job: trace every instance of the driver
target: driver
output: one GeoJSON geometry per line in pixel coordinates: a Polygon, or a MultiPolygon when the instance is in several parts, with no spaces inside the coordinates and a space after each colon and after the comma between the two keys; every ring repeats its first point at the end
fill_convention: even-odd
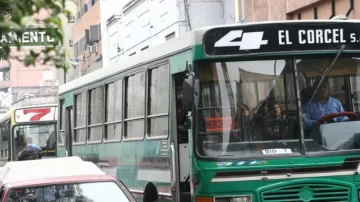
{"type": "MultiPolygon", "coordinates": [[[[342,105],[339,100],[329,95],[329,85],[328,80],[326,77],[320,86],[318,90],[316,93],[312,102],[308,104],[308,108],[306,110],[305,118],[304,122],[306,127],[311,128],[317,125],[318,125],[318,120],[322,117],[329,114],[339,112],[343,112],[344,110],[342,105]]],[[[347,120],[349,118],[342,116],[344,117],[337,117],[332,120],[335,122],[339,122],[347,120]]],[[[320,81],[321,78],[319,78],[314,82],[314,87],[316,87],[320,81]]]]}

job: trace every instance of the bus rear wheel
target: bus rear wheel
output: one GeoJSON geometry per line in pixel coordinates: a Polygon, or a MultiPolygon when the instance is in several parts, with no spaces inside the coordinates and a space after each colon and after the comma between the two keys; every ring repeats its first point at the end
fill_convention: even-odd
{"type": "Polygon", "coordinates": [[[156,188],[154,184],[150,182],[150,183],[147,184],[145,188],[144,193],[143,202],[153,202],[157,201],[158,197],[158,193],[156,188]]]}

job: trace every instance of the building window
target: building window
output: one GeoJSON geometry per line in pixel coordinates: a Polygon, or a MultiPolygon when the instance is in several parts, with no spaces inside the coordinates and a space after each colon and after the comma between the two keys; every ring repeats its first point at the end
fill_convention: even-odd
{"type": "Polygon", "coordinates": [[[121,129],[122,123],[122,80],[119,80],[112,83],[107,84],[106,87],[106,113],[105,134],[105,140],[120,140],[122,131],[121,129]]]}
{"type": "Polygon", "coordinates": [[[168,65],[163,65],[156,68],[150,70],[148,79],[149,83],[148,87],[149,92],[148,101],[147,126],[147,132],[150,137],[159,136],[168,136],[168,114],[169,92],[169,70],[168,65]]]}
{"type": "Polygon", "coordinates": [[[88,4],[85,4],[83,5],[84,9],[84,15],[88,10],[88,4]]]}
{"type": "Polygon", "coordinates": [[[318,12],[317,7],[314,7],[314,19],[318,19],[318,12]]]}
{"type": "Polygon", "coordinates": [[[165,35],[166,41],[173,39],[174,37],[175,39],[175,32],[172,32],[172,33],[166,36],[165,35]]]}
{"type": "Polygon", "coordinates": [[[75,96],[75,106],[76,116],[74,132],[74,137],[73,139],[74,143],[85,143],[86,139],[86,93],[84,92],[75,96]]]}
{"type": "Polygon", "coordinates": [[[102,86],[89,90],[89,110],[88,119],[89,123],[88,134],[88,138],[89,142],[93,142],[100,141],[102,140],[103,127],[102,129],[103,123],[103,117],[104,95],[104,91],[103,86],[102,86]]]}
{"type": "Polygon", "coordinates": [[[59,145],[64,145],[66,140],[65,137],[65,100],[60,100],[60,120],[59,137],[58,139],[59,145]]]}
{"type": "Polygon", "coordinates": [[[145,72],[141,72],[127,78],[126,81],[126,111],[125,128],[125,132],[126,138],[140,138],[144,136],[144,118],[145,108],[144,110],[145,104],[145,72]]]}

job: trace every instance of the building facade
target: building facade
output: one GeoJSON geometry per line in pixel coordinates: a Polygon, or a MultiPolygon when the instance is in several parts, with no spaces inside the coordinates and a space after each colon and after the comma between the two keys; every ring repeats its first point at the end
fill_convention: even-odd
{"type": "Polygon", "coordinates": [[[322,20],[330,19],[336,16],[343,15],[347,15],[349,19],[360,19],[360,10],[356,9],[360,7],[360,1],[354,0],[235,0],[238,7],[238,14],[237,18],[241,19],[243,15],[242,9],[243,1],[245,5],[244,8],[245,21],[248,22],[271,21],[288,20],[301,20],[324,19],[322,20]]]}
{"type": "Polygon", "coordinates": [[[190,0],[186,1],[180,0],[130,0],[121,10],[117,10],[103,22],[106,26],[102,27],[104,35],[103,38],[103,63],[105,68],[109,64],[118,62],[121,58],[130,57],[138,53],[151,47],[156,46],[166,41],[184,34],[194,29],[207,26],[222,24],[234,23],[235,18],[234,11],[234,0],[202,0],[204,1],[190,0]]]}
{"type": "MultiPolygon", "coordinates": [[[[28,105],[51,104],[57,103],[57,98],[58,86],[60,83],[59,78],[65,80],[64,70],[60,69],[56,69],[54,65],[48,64],[44,65],[41,63],[36,63],[36,65],[27,67],[22,62],[15,59],[0,58],[0,114],[6,112],[12,107],[18,107],[28,105]]],[[[53,40],[44,35],[46,32],[32,31],[28,31],[21,36],[23,46],[19,52],[15,47],[11,48],[11,55],[14,57],[24,58],[30,51],[39,52],[45,47],[46,42],[41,39],[50,41],[53,40]]],[[[33,18],[42,19],[49,16],[49,12],[42,10],[38,14],[33,16],[33,18]]],[[[63,24],[64,32],[67,36],[71,27],[71,23],[66,20],[63,24]]],[[[64,44],[67,46],[70,44],[64,44]]]]}
{"type": "Polygon", "coordinates": [[[77,62],[79,65],[73,65],[73,74],[68,76],[70,76],[69,80],[72,80],[101,67],[102,65],[102,47],[100,27],[101,25],[101,19],[100,4],[103,2],[96,0],[77,0],[77,12],[75,18],[76,20],[72,28],[72,36],[73,50],[73,56],[72,60],[77,62]]]}
{"type": "MultiPolygon", "coordinates": [[[[69,10],[73,13],[70,17],[70,19],[63,19],[66,20],[63,24],[64,44],[67,48],[69,52],[70,56],[67,58],[65,58],[66,61],[70,63],[73,58],[74,52],[74,47],[72,34],[73,27],[76,21],[76,15],[77,9],[76,4],[70,1],[68,1],[66,6],[67,6],[68,11],[69,10]]],[[[65,69],[58,69],[57,72],[57,78],[59,82],[59,85],[63,84],[71,80],[76,71],[77,66],[70,66],[70,67],[65,73],[65,69]]]]}

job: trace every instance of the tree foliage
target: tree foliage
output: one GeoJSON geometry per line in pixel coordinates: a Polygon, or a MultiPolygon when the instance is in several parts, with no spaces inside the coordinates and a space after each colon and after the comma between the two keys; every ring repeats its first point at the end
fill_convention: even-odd
{"type": "Polygon", "coordinates": [[[1,40],[0,43],[0,56],[3,58],[14,58],[23,62],[27,66],[34,65],[40,61],[42,64],[51,64],[58,68],[63,68],[67,69],[68,64],[65,60],[69,54],[64,44],[64,37],[63,24],[68,22],[72,12],[66,7],[70,0],[0,0],[0,33],[1,39],[5,36],[7,40],[1,40]],[[22,43],[13,37],[8,36],[8,33],[12,32],[16,33],[16,36],[22,36],[24,32],[28,31],[30,29],[45,30],[46,34],[54,38],[52,43],[47,45],[45,48],[38,52],[32,50],[27,53],[26,56],[21,58],[12,54],[11,46],[15,46],[20,51],[24,45],[22,43]],[[48,14],[45,18],[41,19],[33,17],[40,12],[47,12],[48,14]],[[14,42],[10,44],[5,41],[11,40],[14,42]]]}

